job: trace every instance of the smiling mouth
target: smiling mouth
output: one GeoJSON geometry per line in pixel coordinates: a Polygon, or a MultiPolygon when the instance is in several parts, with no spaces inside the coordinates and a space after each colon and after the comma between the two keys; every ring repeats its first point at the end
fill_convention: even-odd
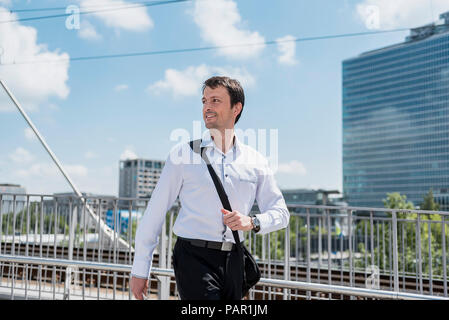
{"type": "Polygon", "coordinates": [[[211,119],[216,117],[216,115],[214,114],[206,114],[205,118],[206,120],[211,119]]]}

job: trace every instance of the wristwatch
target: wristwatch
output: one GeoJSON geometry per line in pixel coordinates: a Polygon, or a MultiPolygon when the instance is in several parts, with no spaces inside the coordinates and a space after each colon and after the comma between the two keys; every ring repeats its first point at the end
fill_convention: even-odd
{"type": "Polygon", "coordinates": [[[253,231],[256,233],[260,231],[260,223],[259,219],[255,216],[254,216],[252,217],[251,218],[253,227],[253,231]]]}

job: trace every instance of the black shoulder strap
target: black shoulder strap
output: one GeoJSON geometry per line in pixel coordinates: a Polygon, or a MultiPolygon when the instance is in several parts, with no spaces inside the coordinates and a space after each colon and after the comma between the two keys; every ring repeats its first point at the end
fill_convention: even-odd
{"type": "Polygon", "coordinates": [[[193,140],[189,142],[189,144],[192,149],[195,153],[200,153],[200,144],[201,146],[202,139],[196,139],[198,140],[193,140]]]}
{"type": "MultiPolygon", "coordinates": [[[[209,161],[208,157],[204,151],[204,147],[200,148],[202,140],[198,139],[189,142],[190,146],[195,153],[199,153],[207,165],[207,167],[213,181],[224,209],[229,211],[233,211],[232,210],[229,200],[222,184],[220,180],[212,166],[209,161]]],[[[235,239],[236,245],[240,243],[239,235],[237,231],[233,231],[234,241],[235,239]]]]}

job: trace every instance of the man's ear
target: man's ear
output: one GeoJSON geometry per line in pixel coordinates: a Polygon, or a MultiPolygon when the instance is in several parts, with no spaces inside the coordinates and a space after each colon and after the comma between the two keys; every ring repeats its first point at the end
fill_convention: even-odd
{"type": "Polygon", "coordinates": [[[242,103],[240,102],[236,102],[238,103],[234,104],[233,108],[234,110],[234,114],[236,117],[241,113],[242,109],[242,103]]]}

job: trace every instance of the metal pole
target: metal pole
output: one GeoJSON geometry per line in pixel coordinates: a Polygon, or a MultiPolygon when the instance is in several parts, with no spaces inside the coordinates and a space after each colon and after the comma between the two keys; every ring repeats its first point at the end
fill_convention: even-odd
{"type": "MultiPolygon", "coordinates": [[[[288,225],[285,230],[284,237],[284,280],[290,280],[290,225],[288,225]]],[[[284,288],[284,294],[283,296],[284,300],[288,300],[288,295],[292,292],[284,288]]]]}
{"type": "MultiPolygon", "coordinates": [[[[27,197],[27,213],[26,232],[26,243],[25,256],[28,256],[29,252],[29,243],[30,223],[30,198],[28,194],[27,197]]],[[[25,277],[25,300],[27,300],[28,296],[28,264],[26,264],[25,277]]],[[[0,211],[0,217],[1,215],[1,209],[0,211]]],[[[1,228],[1,222],[0,224],[0,230],[1,228]]]]}
{"type": "MultiPolygon", "coordinates": [[[[311,283],[311,264],[310,253],[311,255],[310,244],[311,246],[310,239],[311,235],[310,228],[311,228],[310,223],[310,210],[308,207],[306,210],[307,235],[307,246],[306,250],[307,258],[307,267],[306,274],[307,282],[311,283]]],[[[311,292],[307,290],[307,300],[311,300],[311,292]]]]}
{"type": "MultiPolygon", "coordinates": [[[[349,239],[348,243],[349,259],[349,271],[350,287],[354,287],[353,270],[353,266],[352,247],[352,236],[353,238],[352,229],[352,210],[348,210],[348,235],[349,239]]],[[[353,300],[354,296],[351,296],[350,299],[353,300]]]]}
{"type": "Polygon", "coordinates": [[[420,294],[423,294],[423,282],[422,267],[422,263],[421,244],[421,233],[420,235],[421,229],[421,216],[418,212],[417,223],[417,236],[418,256],[418,268],[419,286],[420,294]]]}
{"type": "Polygon", "coordinates": [[[373,215],[373,211],[370,211],[370,234],[371,258],[371,265],[374,265],[374,229],[373,215]]]}
{"type": "MultiPolygon", "coordinates": [[[[332,264],[331,251],[331,219],[329,210],[325,210],[325,212],[327,216],[327,233],[328,239],[327,237],[328,255],[328,284],[330,285],[332,284],[331,271],[332,264]]],[[[330,292],[329,294],[329,300],[333,299],[332,298],[332,294],[330,292]]]]}
{"type": "Polygon", "coordinates": [[[443,216],[442,219],[442,244],[443,270],[443,274],[444,292],[444,296],[447,297],[447,279],[446,260],[447,260],[446,253],[446,244],[445,225],[445,216],[443,216]]]}
{"type": "MultiPolygon", "coordinates": [[[[167,268],[167,248],[166,219],[166,215],[162,225],[162,228],[159,240],[159,268],[167,268]]],[[[168,300],[169,296],[169,284],[168,279],[164,277],[158,277],[158,300],[168,300]]]]}
{"type": "Polygon", "coordinates": [[[405,270],[406,262],[405,257],[406,259],[405,250],[405,243],[406,243],[405,239],[406,235],[405,234],[405,222],[403,222],[402,225],[402,230],[401,234],[402,240],[402,262],[403,282],[403,291],[405,291],[405,270]]]}
{"type": "Polygon", "coordinates": [[[395,211],[392,211],[392,220],[393,226],[392,230],[393,236],[393,243],[392,247],[393,253],[393,260],[394,280],[394,291],[399,292],[399,282],[398,261],[398,252],[397,231],[397,215],[395,211]]]}
{"type": "Polygon", "coordinates": [[[428,255],[428,260],[429,258],[428,266],[429,284],[429,288],[431,296],[433,293],[433,289],[432,270],[432,261],[431,242],[431,223],[429,220],[428,225],[428,250],[429,248],[428,255]]]}
{"type": "Polygon", "coordinates": [[[322,237],[321,233],[322,223],[323,216],[321,215],[318,219],[318,266],[317,271],[318,283],[320,283],[320,276],[322,260],[321,254],[322,256],[322,237]]]}

